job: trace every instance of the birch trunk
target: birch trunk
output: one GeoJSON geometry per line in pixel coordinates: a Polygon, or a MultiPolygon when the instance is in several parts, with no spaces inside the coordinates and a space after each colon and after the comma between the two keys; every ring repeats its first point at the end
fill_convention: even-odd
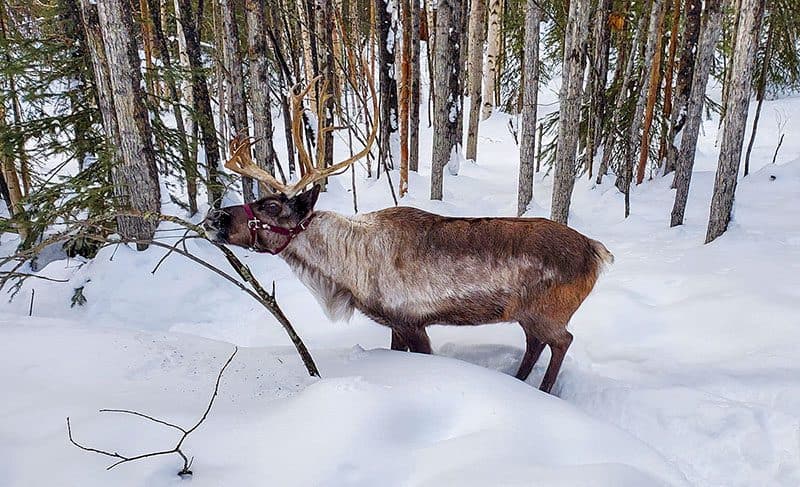
{"type": "Polygon", "coordinates": [[[375,0],[378,50],[380,105],[379,157],[382,164],[392,167],[390,142],[391,138],[398,130],[398,99],[395,58],[395,44],[394,31],[392,27],[392,16],[390,0],[375,0]]]}
{"type": "Polygon", "coordinates": [[[431,199],[441,200],[443,193],[443,169],[453,158],[458,156],[461,149],[460,134],[457,133],[458,121],[460,114],[462,93],[459,82],[459,70],[454,68],[460,61],[460,49],[462,38],[461,27],[462,5],[461,0],[439,0],[437,13],[435,59],[435,89],[438,94],[434,104],[432,168],[431,177],[431,199]]]}
{"type": "Polygon", "coordinates": [[[481,90],[482,86],[483,56],[485,38],[486,14],[486,0],[472,0],[469,21],[469,36],[468,95],[470,99],[470,109],[468,123],[468,131],[466,147],[466,159],[475,161],[477,157],[477,145],[482,97],[481,90]]]}
{"type": "Polygon", "coordinates": [[[764,7],[764,0],[742,0],[736,37],[736,44],[732,64],[720,153],[706,239],[706,243],[713,241],[725,232],[730,221],[733,205],[747,118],[752,81],[752,73],[764,7]]]}
{"type": "Polygon", "coordinates": [[[525,213],[533,197],[534,170],[536,155],[536,132],[539,73],[539,39],[540,35],[539,26],[541,13],[536,0],[527,0],[526,4],[523,70],[524,74],[523,101],[521,120],[520,151],[520,167],[518,187],[518,200],[517,215],[520,216],[525,213]]]}
{"type": "Polygon", "coordinates": [[[490,117],[494,108],[497,75],[497,71],[501,47],[502,29],[502,20],[503,0],[488,0],[487,54],[484,68],[483,93],[482,98],[481,121],[490,117]]]}
{"type": "Polygon", "coordinates": [[[682,133],[680,150],[677,157],[677,161],[674,186],[677,190],[671,216],[671,227],[683,224],[685,210],[696,152],[697,143],[700,126],[702,122],[702,110],[705,98],[706,88],[713,62],[715,47],[721,31],[721,22],[723,14],[722,0],[707,0],[698,47],[691,89],[686,106],[685,123],[682,133]]]}
{"type": "Polygon", "coordinates": [[[577,129],[580,121],[580,107],[583,89],[582,46],[587,36],[589,13],[591,6],[591,0],[571,0],[566,28],[562,69],[562,83],[559,94],[560,109],[559,114],[558,139],[556,150],[554,183],[551,210],[551,219],[560,223],[567,224],[571,197],[575,181],[576,165],[575,159],[579,133],[577,129]]]}
{"type": "MultiPolygon", "coordinates": [[[[117,206],[145,213],[160,212],[160,190],[148,114],[144,104],[144,93],[141,87],[140,62],[134,34],[130,3],[125,0],[107,0],[97,4],[99,25],[103,38],[113,98],[113,104],[119,131],[119,165],[112,168],[112,178],[117,206]]],[[[123,237],[139,240],[148,240],[153,237],[157,224],[153,219],[126,216],[117,218],[118,230],[123,237]]],[[[148,246],[137,243],[138,250],[143,250],[148,246]]]]}

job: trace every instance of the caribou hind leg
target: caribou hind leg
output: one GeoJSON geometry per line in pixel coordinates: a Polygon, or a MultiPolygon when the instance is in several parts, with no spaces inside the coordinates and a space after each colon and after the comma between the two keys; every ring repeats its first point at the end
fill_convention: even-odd
{"type": "Polygon", "coordinates": [[[547,369],[539,389],[545,392],[550,393],[558,374],[567,351],[573,339],[573,335],[564,329],[562,333],[547,342],[551,350],[551,358],[547,369]]]}
{"type": "Polygon", "coordinates": [[[516,374],[516,378],[525,381],[528,377],[533,367],[538,360],[545,346],[545,344],[536,337],[533,332],[534,327],[533,323],[526,321],[521,321],[520,323],[526,335],[526,350],[516,374]]]}

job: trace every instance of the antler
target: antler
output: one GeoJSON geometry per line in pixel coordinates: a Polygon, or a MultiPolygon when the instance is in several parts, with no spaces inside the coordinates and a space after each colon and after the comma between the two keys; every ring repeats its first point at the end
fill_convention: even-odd
{"type": "MultiPolygon", "coordinates": [[[[226,168],[243,176],[251,177],[264,183],[288,197],[292,197],[303,190],[309,185],[344,169],[368,154],[374,144],[377,134],[378,123],[373,119],[371,131],[362,150],[349,158],[325,168],[315,168],[303,143],[302,119],[304,110],[302,101],[322,76],[317,76],[301,91],[297,85],[292,90],[292,137],[298,152],[298,160],[303,169],[301,178],[294,184],[283,184],[268,172],[256,165],[252,159],[250,149],[251,142],[249,138],[237,135],[230,143],[231,158],[224,164],[226,168]]],[[[372,75],[365,65],[364,71],[368,84],[373,103],[373,114],[378,115],[378,104],[372,75]]],[[[318,155],[322,156],[322,146],[324,134],[339,128],[333,126],[325,127],[319,126],[317,132],[317,139],[318,155]]],[[[367,114],[366,100],[364,100],[364,109],[367,114]]],[[[323,99],[318,103],[323,106],[323,99]]],[[[331,96],[327,93],[321,96],[331,96]]],[[[324,94],[328,90],[322,90],[324,94]]]]}

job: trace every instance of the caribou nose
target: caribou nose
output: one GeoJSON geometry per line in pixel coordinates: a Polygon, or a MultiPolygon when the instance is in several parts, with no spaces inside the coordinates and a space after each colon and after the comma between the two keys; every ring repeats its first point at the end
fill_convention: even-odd
{"type": "Polygon", "coordinates": [[[230,214],[221,209],[211,209],[207,215],[203,223],[203,227],[211,240],[224,243],[226,241],[228,226],[230,222],[230,214]]]}

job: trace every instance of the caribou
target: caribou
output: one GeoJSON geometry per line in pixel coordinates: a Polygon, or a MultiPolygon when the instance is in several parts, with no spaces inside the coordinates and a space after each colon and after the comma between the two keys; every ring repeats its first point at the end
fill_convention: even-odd
{"type": "MultiPolygon", "coordinates": [[[[302,97],[307,94],[313,82],[304,91],[292,90],[292,136],[298,151],[302,177],[294,184],[285,184],[251,160],[249,139],[238,137],[232,141],[228,169],[266,184],[275,192],[250,203],[210,211],[204,224],[210,238],[216,241],[282,257],[314,296],[331,320],[349,319],[356,309],[378,323],[391,329],[391,349],[429,354],[433,351],[425,328],[433,324],[463,326],[517,321],[525,333],[527,347],[515,377],[525,381],[546,345],[552,353],[539,389],[550,393],[574,336],[566,329],[570,319],[593,288],[603,268],[613,262],[613,256],[604,245],[564,225],[542,218],[461,218],[441,216],[411,207],[395,207],[353,216],[314,209],[320,192],[320,181],[344,169],[368,153],[375,139],[377,123],[373,123],[363,151],[327,168],[314,167],[303,146],[301,120],[303,113],[302,97]]],[[[332,127],[317,127],[318,149],[324,132],[332,127]]]]}

